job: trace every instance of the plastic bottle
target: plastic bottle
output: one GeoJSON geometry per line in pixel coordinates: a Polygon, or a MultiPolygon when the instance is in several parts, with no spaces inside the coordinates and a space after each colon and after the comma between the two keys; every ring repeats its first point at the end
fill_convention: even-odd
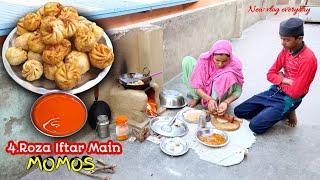
{"type": "Polygon", "coordinates": [[[116,117],[116,139],[120,141],[127,140],[128,138],[129,132],[128,121],[128,117],[124,115],[120,115],[116,117]]]}

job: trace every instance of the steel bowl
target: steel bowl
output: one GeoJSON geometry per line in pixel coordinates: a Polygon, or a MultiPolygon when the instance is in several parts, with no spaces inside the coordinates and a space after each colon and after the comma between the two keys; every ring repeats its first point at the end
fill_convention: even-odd
{"type": "MultiPolygon", "coordinates": [[[[84,126],[87,120],[87,118],[88,116],[86,107],[82,100],[78,97],[72,94],[71,94],[61,91],[57,92],[54,92],[43,95],[36,100],[32,106],[30,114],[30,118],[33,125],[39,132],[47,136],[52,137],[67,137],[72,135],[76,133],[81,130],[84,126]],[[79,124],[79,128],[74,130],[73,132],[67,133],[62,135],[52,134],[50,131],[46,132],[36,125],[35,120],[34,116],[33,118],[33,113],[36,105],[43,99],[48,98],[46,99],[50,98],[51,95],[55,95],[53,94],[62,94],[79,102],[82,107],[85,113],[85,117],[80,121],[76,121],[73,123],[77,123],[79,124]]],[[[55,114],[55,112],[46,112],[50,114],[55,114]]],[[[70,119],[70,121],[74,121],[74,119],[70,119]]],[[[71,108],[70,113],[73,113],[71,108]]],[[[62,123],[63,123],[63,121],[59,122],[62,123]]]]}
{"type": "Polygon", "coordinates": [[[211,147],[222,147],[228,144],[229,140],[228,134],[223,131],[215,129],[209,128],[211,129],[205,128],[201,128],[203,129],[199,129],[196,134],[196,138],[201,144],[211,147]],[[226,140],[227,141],[223,144],[221,144],[215,145],[209,144],[200,140],[200,136],[208,136],[214,133],[219,134],[223,136],[226,140]]]}
{"type": "Polygon", "coordinates": [[[165,90],[161,92],[159,96],[160,100],[160,105],[166,108],[181,108],[187,105],[186,101],[184,97],[180,92],[173,90],[165,90]]]}

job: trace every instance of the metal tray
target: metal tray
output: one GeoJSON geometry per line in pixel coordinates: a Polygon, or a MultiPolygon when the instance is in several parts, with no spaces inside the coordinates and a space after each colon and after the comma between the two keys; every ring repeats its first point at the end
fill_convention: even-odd
{"type": "MultiPolygon", "coordinates": [[[[20,71],[16,68],[12,68],[12,67],[8,62],[5,55],[7,49],[12,46],[14,39],[15,41],[16,35],[16,28],[14,28],[7,37],[3,45],[2,52],[2,58],[4,66],[10,77],[20,85],[26,89],[27,89],[35,93],[42,94],[61,91],[66,92],[72,94],[77,94],[85,91],[91,88],[100,82],[108,73],[110,69],[112,64],[107,67],[101,71],[102,70],[92,70],[92,72],[87,76],[90,76],[87,81],[83,82],[81,85],[77,86],[73,89],[66,91],[59,89],[54,85],[49,86],[53,88],[46,88],[42,86],[43,82],[50,83],[50,81],[45,79],[43,77],[36,81],[32,82],[27,81],[22,78],[19,74],[20,71]]],[[[111,42],[109,38],[105,32],[101,41],[113,50],[113,47],[111,42]]],[[[89,73],[88,71],[86,74],[89,73]]],[[[94,68],[89,68],[92,69],[94,68]]]]}
{"type": "Polygon", "coordinates": [[[171,127],[172,127],[172,131],[168,132],[161,129],[163,125],[168,124],[168,122],[173,118],[170,116],[160,116],[153,118],[150,122],[150,126],[153,131],[161,135],[168,137],[180,137],[186,135],[188,131],[188,127],[187,127],[186,123],[181,120],[177,118],[175,122],[171,127]],[[178,124],[179,126],[176,125],[178,124]]]}
{"type": "Polygon", "coordinates": [[[228,144],[229,140],[229,138],[227,134],[223,131],[215,129],[209,128],[211,129],[205,128],[203,129],[199,129],[196,134],[196,138],[200,143],[210,147],[222,147],[228,144]],[[226,140],[227,141],[223,144],[218,145],[214,145],[208,144],[200,140],[199,137],[202,135],[208,136],[214,133],[219,134],[223,136],[226,140]]]}
{"type": "Polygon", "coordinates": [[[168,138],[161,141],[160,145],[160,149],[166,154],[172,156],[179,156],[183,155],[188,152],[189,148],[189,146],[187,142],[181,138],[177,137],[173,138],[168,138]]]}

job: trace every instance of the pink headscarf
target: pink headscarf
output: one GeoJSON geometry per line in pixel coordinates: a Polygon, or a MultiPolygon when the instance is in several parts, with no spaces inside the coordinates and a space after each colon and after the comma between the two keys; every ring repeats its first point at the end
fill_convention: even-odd
{"type": "MultiPolygon", "coordinates": [[[[232,85],[236,83],[242,86],[244,82],[242,71],[242,66],[240,60],[232,54],[232,45],[230,41],[226,40],[220,40],[216,42],[208,52],[201,54],[193,71],[190,80],[190,84],[193,88],[197,89],[201,88],[206,94],[211,96],[212,86],[214,86],[217,94],[220,99],[228,90],[232,85]],[[212,58],[214,54],[226,54],[230,55],[230,59],[227,65],[222,68],[216,67],[214,62],[212,58]]],[[[206,107],[208,102],[202,99],[202,104],[206,107]]]]}

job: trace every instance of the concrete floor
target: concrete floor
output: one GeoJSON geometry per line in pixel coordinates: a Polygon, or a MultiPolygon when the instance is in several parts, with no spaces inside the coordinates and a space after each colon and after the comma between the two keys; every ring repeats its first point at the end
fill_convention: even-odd
{"type": "MultiPolygon", "coordinates": [[[[94,155],[94,158],[98,158],[117,165],[116,174],[110,175],[111,179],[141,179],[250,179],[319,179],[320,175],[320,156],[318,155],[320,144],[320,137],[318,133],[320,129],[320,123],[317,119],[317,109],[316,105],[320,99],[318,92],[320,92],[319,79],[319,73],[318,73],[308,95],[304,99],[297,111],[299,121],[297,127],[290,128],[286,126],[281,122],[277,124],[269,131],[263,135],[257,136],[257,141],[249,151],[248,155],[241,164],[230,167],[221,167],[205,161],[200,160],[195,153],[191,150],[184,156],[173,158],[166,155],[161,152],[159,146],[147,141],[141,144],[138,142],[131,143],[127,142],[122,143],[124,154],[119,156],[112,155],[108,156],[98,156],[94,155]]],[[[245,31],[240,39],[234,39],[232,42],[234,46],[234,53],[242,60],[245,79],[244,90],[242,96],[235,104],[239,103],[252,96],[253,94],[261,92],[270,86],[266,79],[266,73],[268,69],[274,61],[281,48],[280,41],[278,34],[278,27],[282,17],[273,17],[267,20],[259,22],[249,28],[245,31]]],[[[40,172],[37,168],[21,178],[25,180],[44,179],[48,180],[63,179],[90,179],[86,177],[69,171],[64,166],[51,173],[40,172]]],[[[307,24],[305,27],[305,41],[307,45],[313,49],[319,59],[320,57],[320,25],[307,24]]],[[[97,136],[86,127],[85,129],[73,136],[71,140],[76,140],[84,142],[97,139],[97,136]]],[[[26,165],[10,163],[10,168],[1,167],[1,179],[14,179],[13,176],[9,177],[8,174],[12,173],[16,169],[24,169],[26,165]]],[[[181,82],[181,76],[179,76],[166,84],[167,89],[176,89],[186,94],[185,88],[181,82]]],[[[21,136],[14,138],[18,140],[23,138],[27,140],[32,141],[34,135],[29,134],[37,133],[30,124],[30,129],[14,129],[21,131],[21,136]],[[29,139],[25,138],[30,135],[29,139]]],[[[31,96],[29,92],[24,92],[16,95],[18,99],[27,98],[22,102],[33,102],[35,97],[31,96]]],[[[0,159],[2,165],[8,164],[10,157],[0,159]]],[[[12,107],[5,113],[10,114],[19,110],[12,107]]],[[[7,142],[5,138],[1,143],[1,148],[7,142]]],[[[40,138],[44,141],[49,139],[45,137],[40,138]]],[[[8,88],[7,92],[12,92],[8,88]]],[[[23,158],[18,156],[13,158],[23,158]]],[[[3,99],[4,102],[9,100],[3,99]]],[[[4,83],[12,83],[8,81],[4,83]]],[[[167,113],[175,113],[171,111],[167,113]]]]}

